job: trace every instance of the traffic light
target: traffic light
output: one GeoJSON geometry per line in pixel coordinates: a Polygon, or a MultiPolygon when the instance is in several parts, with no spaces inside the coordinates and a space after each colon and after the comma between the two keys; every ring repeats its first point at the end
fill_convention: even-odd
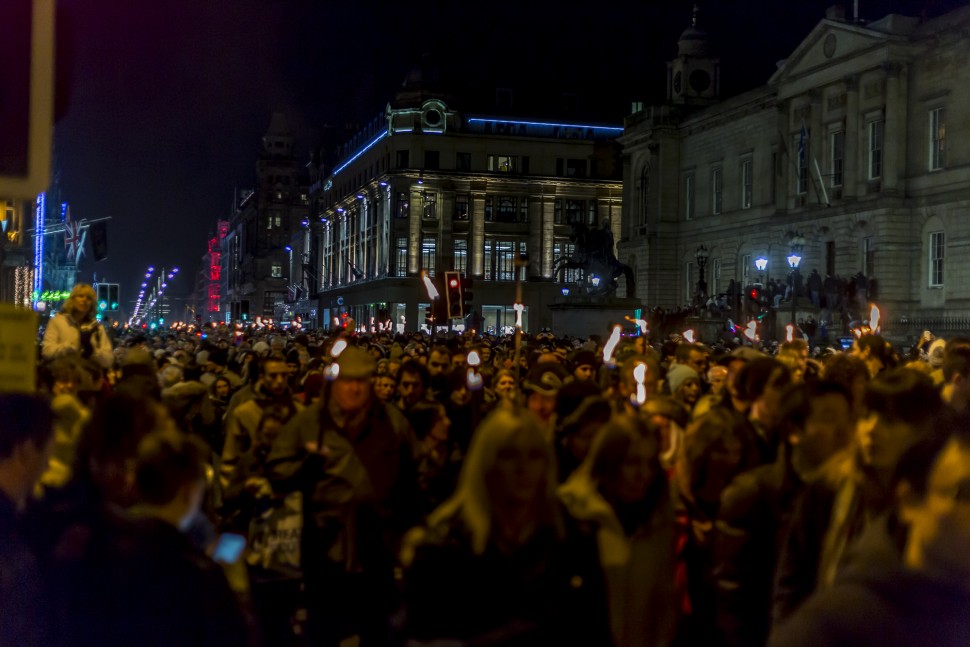
{"type": "Polygon", "coordinates": [[[108,310],[114,311],[118,311],[120,306],[119,291],[119,284],[107,284],[107,296],[108,310]]]}
{"type": "Polygon", "coordinates": [[[761,303],[761,288],[756,286],[751,286],[748,291],[748,295],[750,299],[756,303],[761,303]]]}
{"type": "Polygon", "coordinates": [[[104,283],[99,283],[97,286],[97,308],[100,313],[108,309],[109,303],[109,285],[104,283]]]}
{"type": "Polygon", "coordinates": [[[461,273],[450,271],[445,273],[445,287],[446,315],[448,319],[463,319],[465,315],[465,310],[463,304],[463,293],[460,274],[461,273]]]}
{"type": "Polygon", "coordinates": [[[472,289],[473,285],[473,281],[471,277],[464,276],[460,278],[461,288],[461,297],[463,312],[463,317],[471,313],[473,309],[472,307],[473,295],[472,289]]]}

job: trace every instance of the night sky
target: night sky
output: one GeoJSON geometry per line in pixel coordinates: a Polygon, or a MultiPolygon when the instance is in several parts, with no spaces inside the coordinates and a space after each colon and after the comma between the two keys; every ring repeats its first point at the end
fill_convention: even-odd
{"type": "MultiPolygon", "coordinates": [[[[98,263],[83,260],[81,280],[99,279],[121,283],[124,302],[133,298],[146,265],[181,267],[183,274],[169,288],[174,295],[188,295],[215,220],[230,215],[234,190],[253,187],[258,146],[273,111],[284,111],[297,138],[298,155],[304,160],[328,128],[367,122],[379,113],[421,55],[431,52],[447,63],[452,79],[513,86],[524,78],[534,87],[581,93],[590,111],[619,123],[633,100],[659,100],[664,92],[665,62],[675,56],[677,37],[689,23],[693,2],[682,0],[612,0],[584,4],[538,1],[493,3],[449,2],[396,3],[319,0],[181,0],[118,2],[59,0],[58,9],[68,33],[65,50],[69,96],[67,111],[55,127],[55,155],[58,189],[75,219],[109,217],[109,259],[98,263]]],[[[701,0],[700,22],[716,44],[723,68],[723,96],[766,83],[778,60],[786,57],[824,15],[832,0],[701,0]]],[[[891,12],[934,15],[965,4],[965,0],[860,0],[860,16],[871,21],[891,12]]]]}

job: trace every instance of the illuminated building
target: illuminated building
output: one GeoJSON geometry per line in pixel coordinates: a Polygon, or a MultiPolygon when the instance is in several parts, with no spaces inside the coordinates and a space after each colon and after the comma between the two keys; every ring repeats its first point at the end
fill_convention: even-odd
{"type": "MultiPolygon", "coordinates": [[[[694,256],[700,245],[708,247],[708,293],[725,292],[731,279],[746,287],[755,280],[754,258],[768,259],[765,278],[786,281],[791,240],[804,238],[802,277],[814,270],[848,279],[861,272],[870,286],[868,296],[882,307],[885,332],[901,338],[927,328],[939,335],[964,333],[970,308],[970,267],[964,247],[966,215],[970,210],[969,123],[964,117],[970,85],[966,32],[970,25],[970,6],[927,21],[895,14],[867,23],[833,7],[762,86],[731,98],[716,97],[719,62],[709,48],[702,26],[692,25],[681,36],[677,58],[668,65],[667,102],[638,109],[626,119],[623,137],[624,181],[624,253],[637,257],[638,294],[649,306],[674,307],[690,302],[698,279],[694,256]]],[[[852,319],[866,319],[865,294],[846,313],[852,319]]],[[[822,316],[822,312],[805,307],[798,317],[822,316]]]]}
{"type": "Polygon", "coordinates": [[[608,219],[615,234],[620,231],[621,204],[620,163],[615,138],[622,133],[619,124],[585,122],[573,112],[570,119],[548,119],[555,109],[525,117],[513,108],[512,89],[498,89],[494,102],[477,111],[458,112],[458,101],[434,87],[435,71],[417,66],[386,110],[348,141],[330,163],[311,169],[310,220],[313,236],[307,257],[314,262],[320,325],[328,327],[351,318],[363,329],[388,320],[395,330],[417,331],[423,325],[429,298],[420,278],[422,272],[438,278],[446,271],[457,271],[473,279],[473,317],[483,330],[500,331],[514,325],[516,259],[525,254],[529,260],[522,284],[525,329],[534,333],[552,322],[548,306],[563,294],[554,279],[554,261],[574,254],[570,223],[581,222],[597,228],[608,219]]]}

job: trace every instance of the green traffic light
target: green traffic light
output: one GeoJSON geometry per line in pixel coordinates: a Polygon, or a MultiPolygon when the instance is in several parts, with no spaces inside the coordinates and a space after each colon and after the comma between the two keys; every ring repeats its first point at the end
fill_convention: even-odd
{"type": "Polygon", "coordinates": [[[112,303],[111,306],[111,310],[117,310],[119,304],[117,303],[112,303]]]}
{"type": "Polygon", "coordinates": [[[105,310],[107,307],[108,303],[104,301],[100,301],[102,302],[99,302],[99,309],[101,310],[105,310]]]}

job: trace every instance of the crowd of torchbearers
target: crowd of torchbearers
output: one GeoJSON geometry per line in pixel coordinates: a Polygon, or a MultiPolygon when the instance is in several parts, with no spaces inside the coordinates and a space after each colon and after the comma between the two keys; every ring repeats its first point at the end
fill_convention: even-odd
{"type": "Polygon", "coordinates": [[[851,348],[811,348],[800,335],[770,348],[721,340],[711,346],[674,335],[653,342],[644,334],[561,338],[553,334],[497,336],[290,331],[222,326],[119,334],[97,323],[91,286],[79,285],[41,336],[36,394],[0,394],[0,645],[106,646],[593,645],[635,646],[968,645],[970,637],[970,338],[935,339],[928,333],[912,348],[895,348],[871,329],[860,334],[851,348]]]}

